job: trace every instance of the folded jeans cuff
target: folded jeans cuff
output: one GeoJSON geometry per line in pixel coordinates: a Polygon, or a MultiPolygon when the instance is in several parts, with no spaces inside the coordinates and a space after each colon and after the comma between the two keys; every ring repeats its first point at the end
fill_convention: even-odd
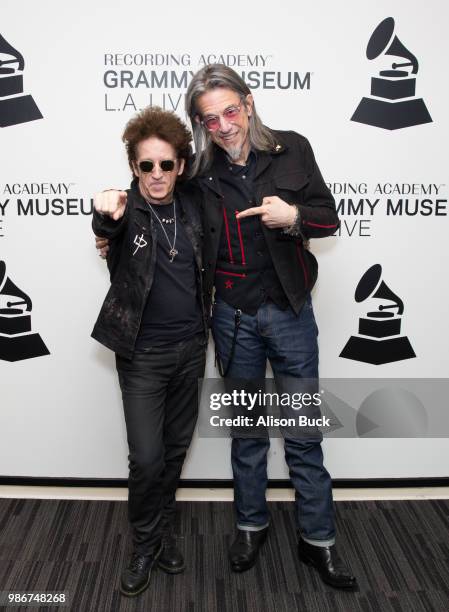
{"type": "Polygon", "coordinates": [[[249,525],[237,524],[237,528],[238,530],[247,531],[261,531],[265,529],[269,526],[269,522],[265,523],[267,524],[261,525],[249,525]]]}

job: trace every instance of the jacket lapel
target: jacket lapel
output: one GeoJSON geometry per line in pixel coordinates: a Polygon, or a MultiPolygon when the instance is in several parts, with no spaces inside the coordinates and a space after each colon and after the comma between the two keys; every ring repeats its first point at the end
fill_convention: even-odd
{"type": "Polygon", "coordinates": [[[256,165],[254,177],[255,181],[272,163],[272,158],[270,153],[265,151],[259,151],[257,155],[256,165]]]}

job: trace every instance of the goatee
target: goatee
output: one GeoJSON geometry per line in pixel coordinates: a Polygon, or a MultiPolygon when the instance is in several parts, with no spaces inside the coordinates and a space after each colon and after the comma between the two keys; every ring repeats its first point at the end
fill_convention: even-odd
{"type": "Polygon", "coordinates": [[[235,145],[234,147],[230,147],[226,148],[226,152],[229,158],[233,161],[240,159],[242,152],[242,146],[237,147],[235,145]]]}

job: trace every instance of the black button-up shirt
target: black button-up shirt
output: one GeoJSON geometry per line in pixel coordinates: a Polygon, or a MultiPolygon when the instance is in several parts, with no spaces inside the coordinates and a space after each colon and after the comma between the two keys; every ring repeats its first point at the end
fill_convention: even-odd
{"type": "Polygon", "coordinates": [[[259,214],[240,220],[236,219],[236,213],[256,205],[254,198],[253,183],[256,166],[256,153],[251,150],[245,166],[231,163],[223,150],[218,148],[215,159],[216,168],[223,199],[223,222],[215,278],[216,294],[230,305],[254,316],[261,304],[269,299],[283,309],[288,308],[288,301],[275,271],[262,229],[259,214]]]}

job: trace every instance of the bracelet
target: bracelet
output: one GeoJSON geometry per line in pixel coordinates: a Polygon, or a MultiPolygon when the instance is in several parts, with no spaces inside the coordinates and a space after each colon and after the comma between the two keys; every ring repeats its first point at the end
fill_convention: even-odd
{"type": "Polygon", "coordinates": [[[296,212],[294,220],[292,224],[283,229],[284,234],[293,235],[299,232],[300,214],[299,207],[294,204],[290,204],[290,206],[294,206],[296,210],[296,212]]]}

